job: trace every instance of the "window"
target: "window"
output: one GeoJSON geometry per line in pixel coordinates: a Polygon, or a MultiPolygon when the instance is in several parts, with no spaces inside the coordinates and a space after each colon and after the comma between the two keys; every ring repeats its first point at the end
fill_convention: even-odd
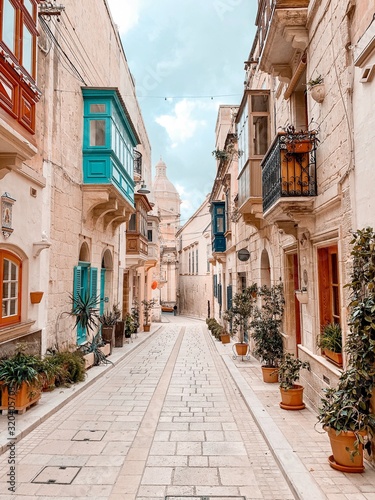
{"type": "Polygon", "coordinates": [[[318,266],[319,288],[319,297],[320,325],[322,327],[328,323],[335,323],[340,324],[339,276],[338,269],[338,260],[337,245],[318,249],[318,266]]]}
{"type": "Polygon", "coordinates": [[[198,248],[196,248],[196,274],[198,274],[198,248]]]}
{"type": "Polygon", "coordinates": [[[91,120],[90,123],[90,146],[105,146],[106,142],[105,125],[105,120],[91,120]]]}
{"type": "Polygon", "coordinates": [[[153,232],[152,230],[148,230],[147,233],[148,237],[148,241],[151,242],[153,241],[153,232]]]}
{"type": "Polygon", "coordinates": [[[128,227],[128,231],[136,231],[136,213],[133,213],[130,218],[129,220],[128,227]]]}
{"type": "Polygon", "coordinates": [[[4,250],[0,250],[0,276],[2,285],[0,291],[2,308],[1,306],[0,326],[5,326],[21,322],[21,285],[22,277],[21,268],[22,270],[21,260],[13,254],[4,250]]]}
{"type": "Polygon", "coordinates": [[[35,79],[36,69],[36,40],[38,33],[36,27],[36,0],[3,0],[1,13],[1,41],[0,43],[13,60],[26,70],[29,75],[35,79]]]}

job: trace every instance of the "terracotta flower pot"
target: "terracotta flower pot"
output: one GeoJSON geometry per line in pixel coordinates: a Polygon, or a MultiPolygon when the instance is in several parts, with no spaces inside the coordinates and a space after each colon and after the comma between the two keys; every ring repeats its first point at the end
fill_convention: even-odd
{"type": "MultiPolygon", "coordinates": [[[[332,468],[345,472],[364,472],[363,457],[363,446],[360,442],[358,447],[359,455],[351,456],[350,452],[354,450],[354,443],[357,438],[355,432],[348,431],[337,434],[335,430],[329,427],[325,427],[329,437],[333,454],[329,459],[329,462],[332,468]]],[[[361,436],[363,436],[367,433],[360,431],[361,436]]]]}
{"type": "Polygon", "coordinates": [[[230,343],[230,335],[227,333],[220,335],[220,339],[223,344],[230,343]]]}
{"type": "MultiPolygon", "coordinates": [[[[23,413],[31,406],[35,403],[38,402],[41,396],[41,389],[40,385],[36,386],[31,386],[23,382],[20,387],[17,393],[13,396],[14,405],[13,409],[19,413],[23,413]]],[[[0,383],[0,410],[8,410],[8,403],[9,401],[8,390],[6,386],[0,383]]]]}
{"type": "Polygon", "coordinates": [[[244,356],[247,354],[248,348],[248,344],[246,343],[236,343],[235,346],[236,351],[238,356],[244,356]]]}
{"type": "Polygon", "coordinates": [[[295,385],[289,389],[285,389],[280,387],[281,398],[282,400],[280,404],[280,408],[287,410],[301,410],[305,408],[305,404],[303,402],[303,387],[299,385],[295,385]]]}
{"type": "Polygon", "coordinates": [[[304,140],[296,141],[289,142],[286,142],[286,147],[288,152],[291,153],[306,153],[311,151],[312,149],[312,141],[308,139],[304,140]]]}
{"type": "Polygon", "coordinates": [[[267,383],[277,383],[278,381],[278,371],[277,367],[274,367],[262,366],[263,381],[267,383]]]}
{"type": "Polygon", "coordinates": [[[34,292],[30,292],[30,300],[32,304],[37,304],[41,302],[44,292],[42,291],[38,291],[34,292]]]}
{"type": "Polygon", "coordinates": [[[336,365],[340,367],[342,367],[343,363],[343,357],[342,353],[337,353],[332,351],[328,349],[324,349],[324,356],[331,361],[336,365]]]}
{"type": "Polygon", "coordinates": [[[144,324],[143,326],[144,332],[149,332],[150,330],[150,324],[144,324]]]}

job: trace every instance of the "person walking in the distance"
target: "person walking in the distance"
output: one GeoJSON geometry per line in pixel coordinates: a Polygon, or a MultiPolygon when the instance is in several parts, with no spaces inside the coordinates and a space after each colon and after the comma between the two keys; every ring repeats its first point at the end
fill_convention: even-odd
{"type": "Polygon", "coordinates": [[[175,317],[177,314],[177,305],[174,305],[173,309],[174,315],[175,317]]]}

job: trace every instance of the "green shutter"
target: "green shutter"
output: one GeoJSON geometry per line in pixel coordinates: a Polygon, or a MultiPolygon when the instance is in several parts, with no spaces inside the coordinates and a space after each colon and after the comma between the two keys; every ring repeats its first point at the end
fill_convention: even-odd
{"type": "Polygon", "coordinates": [[[96,268],[90,268],[90,296],[93,297],[97,297],[98,295],[98,269],[96,268]]]}
{"type": "MultiPolygon", "coordinates": [[[[79,296],[83,297],[85,293],[83,279],[83,270],[81,266],[75,266],[73,276],[73,296],[76,300],[79,296]]],[[[76,328],[77,330],[77,344],[79,345],[83,343],[86,339],[86,332],[85,328],[78,324],[76,328]]]]}

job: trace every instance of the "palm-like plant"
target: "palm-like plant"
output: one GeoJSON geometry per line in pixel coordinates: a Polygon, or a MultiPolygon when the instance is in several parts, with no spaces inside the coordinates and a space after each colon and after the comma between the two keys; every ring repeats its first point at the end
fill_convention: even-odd
{"type": "Polygon", "coordinates": [[[90,332],[95,330],[98,325],[99,314],[98,309],[98,305],[100,300],[99,296],[95,297],[87,293],[83,296],[79,294],[75,295],[70,294],[70,298],[72,302],[72,310],[69,314],[75,317],[75,327],[79,326],[86,330],[87,336],[89,336],[90,332]]]}

